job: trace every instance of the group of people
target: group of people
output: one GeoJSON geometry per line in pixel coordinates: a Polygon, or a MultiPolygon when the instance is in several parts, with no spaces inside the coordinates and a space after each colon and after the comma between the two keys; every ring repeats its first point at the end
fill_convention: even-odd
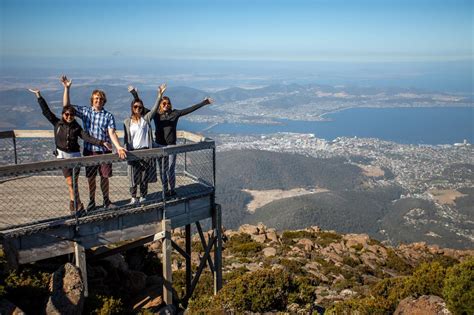
{"type": "MultiPolygon", "coordinates": [[[[63,75],[60,80],[64,88],[62,114],[60,119],[51,111],[38,89],[28,89],[35,94],[43,114],[53,126],[57,158],[64,159],[72,158],[81,156],[78,138],[82,138],[84,142],[83,156],[92,156],[112,153],[112,143],[121,159],[125,159],[128,151],[148,149],[176,144],[176,131],[179,118],[213,102],[211,98],[205,98],[202,102],[182,110],[173,109],[170,99],[163,95],[167,87],[165,83],[160,85],[155,103],[151,109],[147,109],[139,97],[137,88],[129,85],[128,90],[133,96],[131,104],[131,115],[124,120],[124,147],[120,142],[116,133],[116,125],[114,115],[103,108],[107,101],[106,94],[101,90],[94,90],[91,95],[90,106],[79,106],[70,104],[70,89],[73,82],[63,75]],[[82,128],[74,118],[79,117],[83,123],[82,128]],[[152,120],[154,122],[155,136],[153,139],[152,120]]],[[[130,184],[131,204],[147,201],[148,183],[157,182],[155,159],[128,161],[128,169],[130,184]],[[138,199],[138,187],[141,192],[138,199]]],[[[109,208],[114,206],[110,199],[109,192],[109,179],[112,175],[112,164],[108,163],[86,167],[86,173],[89,189],[89,200],[86,210],[92,210],[96,208],[95,196],[97,173],[100,177],[100,185],[103,196],[104,207],[109,208]]],[[[157,159],[165,196],[170,197],[175,195],[176,178],[175,174],[176,154],[157,159]]],[[[80,199],[77,183],[80,168],[70,169],[65,167],[63,174],[68,185],[70,202],[68,207],[72,213],[85,210],[84,206],[80,199]]]]}

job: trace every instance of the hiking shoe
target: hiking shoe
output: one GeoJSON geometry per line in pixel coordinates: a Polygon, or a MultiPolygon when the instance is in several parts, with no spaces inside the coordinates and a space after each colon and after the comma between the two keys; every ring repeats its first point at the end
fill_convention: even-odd
{"type": "Polygon", "coordinates": [[[95,200],[90,200],[87,206],[86,211],[91,211],[95,209],[96,207],[96,205],[95,200]]]}

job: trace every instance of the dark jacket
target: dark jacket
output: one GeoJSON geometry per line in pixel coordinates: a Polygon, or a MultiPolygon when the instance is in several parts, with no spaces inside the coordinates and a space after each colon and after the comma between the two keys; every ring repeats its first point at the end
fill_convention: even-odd
{"type": "Polygon", "coordinates": [[[103,145],[104,141],[95,138],[91,136],[86,132],[82,128],[75,120],[70,123],[65,122],[57,117],[49,108],[46,102],[43,97],[38,98],[38,102],[42,110],[42,114],[48,119],[54,127],[54,135],[56,147],[62,151],[69,153],[80,152],[80,147],[78,141],[78,137],[81,137],[84,141],[89,142],[96,145],[103,145]]]}
{"type": "MultiPolygon", "coordinates": [[[[192,106],[185,109],[180,110],[174,109],[168,112],[161,114],[158,111],[153,118],[155,126],[155,139],[157,144],[164,145],[172,145],[176,144],[176,134],[178,119],[182,116],[189,114],[202,107],[208,104],[206,101],[202,101],[202,102],[192,106]]],[[[137,92],[133,90],[132,94],[136,102],[139,98],[137,92]]],[[[145,113],[149,110],[145,109],[145,113]]]]}

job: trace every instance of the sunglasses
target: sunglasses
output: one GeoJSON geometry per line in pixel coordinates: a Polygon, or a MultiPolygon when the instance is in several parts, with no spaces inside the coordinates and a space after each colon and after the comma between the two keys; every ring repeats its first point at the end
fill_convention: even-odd
{"type": "Polygon", "coordinates": [[[143,106],[138,105],[134,105],[133,108],[136,109],[143,109],[143,106]]]}
{"type": "Polygon", "coordinates": [[[75,115],[71,113],[65,112],[67,113],[62,114],[66,117],[74,117],[75,115]]]}

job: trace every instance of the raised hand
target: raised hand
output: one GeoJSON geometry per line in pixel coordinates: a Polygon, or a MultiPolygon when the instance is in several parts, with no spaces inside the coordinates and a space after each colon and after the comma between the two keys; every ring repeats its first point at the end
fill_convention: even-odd
{"type": "Polygon", "coordinates": [[[134,91],[138,92],[138,89],[137,89],[131,85],[129,86],[128,87],[128,91],[130,92],[134,91]]]}
{"type": "Polygon", "coordinates": [[[37,98],[40,98],[41,97],[40,90],[38,89],[29,89],[27,90],[35,94],[37,98]]]}
{"type": "Polygon", "coordinates": [[[163,94],[167,88],[167,87],[166,83],[164,83],[160,85],[159,88],[159,92],[162,96],[163,94]]]}
{"type": "Polygon", "coordinates": [[[211,98],[209,97],[206,97],[203,101],[207,103],[207,104],[211,104],[215,101],[211,98]]]}
{"type": "Polygon", "coordinates": [[[60,79],[61,82],[65,88],[70,88],[70,87],[72,84],[72,80],[68,80],[67,76],[63,75],[62,75],[60,79]]]}

